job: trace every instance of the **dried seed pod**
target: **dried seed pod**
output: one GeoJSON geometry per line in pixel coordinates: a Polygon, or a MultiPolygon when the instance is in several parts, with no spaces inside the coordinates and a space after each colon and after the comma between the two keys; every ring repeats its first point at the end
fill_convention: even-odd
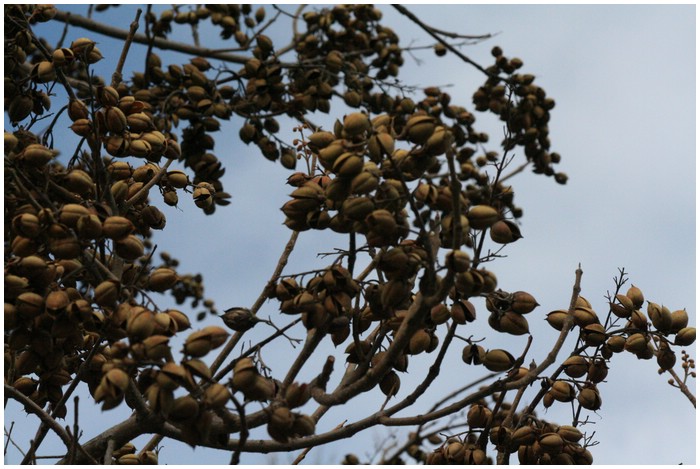
{"type": "Polygon", "coordinates": [[[411,355],[415,355],[424,352],[428,349],[430,345],[431,339],[430,333],[424,329],[420,329],[411,336],[408,347],[408,351],[411,355]]]}
{"type": "Polygon", "coordinates": [[[644,296],[642,292],[637,286],[631,285],[626,294],[626,295],[632,302],[635,309],[641,308],[644,302],[644,296]]]}
{"type": "Polygon", "coordinates": [[[677,332],[675,337],[674,344],[682,346],[686,346],[690,345],[695,342],[696,336],[696,327],[684,327],[677,332]]]}
{"type": "Polygon", "coordinates": [[[144,246],[142,241],[134,235],[129,235],[125,237],[114,241],[114,250],[117,255],[128,261],[133,261],[143,256],[144,254],[144,246]]]}
{"type": "Polygon", "coordinates": [[[599,359],[594,359],[591,364],[588,371],[587,380],[596,383],[602,382],[607,376],[608,372],[608,368],[605,360],[599,359]]]}
{"type": "Polygon", "coordinates": [[[133,223],[127,218],[119,216],[110,216],[105,219],[102,226],[102,230],[105,236],[111,239],[116,240],[122,239],[128,236],[134,229],[133,223]]]}
{"type": "Polygon", "coordinates": [[[343,123],[343,130],[346,135],[351,138],[359,135],[371,129],[371,123],[368,116],[363,113],[357,112],[345,116],[343,123]]]}
{"type": "Polygon", "coordinates": [[[467,414],[467,421],[468,425],[472,428],[484,428],[489,426],[492,420],[492,412],[489,408],[485,406],[480,404],[476,404],[471,406],[467,414]]]}
{"type": "Polygon", "coordinates": [[[227,388],[223,385],[219,383],[213,383],[204,390],[203,403],[210,408],[215,409],[223,407],[230,400],[231,396],[227,388]]]}
{"type": "Polygon", "coordinates": [[[301,414],[294,414],[294,422],[291,430],[292,434],[301,437],[313,435],[315,432],[315,422],[313,418],[307,415],[301,414]]]}
{"type": "Polygon", "coordinates": [[[178,280],[177,273],[171,269],[167,268],[157,268],[149,274],[148,283],[149,290],[160,292],[164,292],[173,287],[178,280]]]}
{"type": "Polygon", "coordinates": [[[618,353],[624,351],[626,341],[624,337],[617,335],[619,336],[612,336],[607,340],[606,344],[610,349],[614,353],[618,353]]]}
{"type": "Polygon", "coordinates": [[[467,364],[471,364],[478,365],[482,364],[485,358],[486,353],[483,347],[479,345],[475,344],[471,344],[464,347],[462,354],[462,360],[467,364]]]}
{"type": "Polygon", "coordinates": [[[558,401],[563,402],[569,402],[573,400],[576,396],[575,390],[571,384],[565,381],[558,380],[553,383],[549,392],[551,393],[553,398],[558,401]]]}
{"type": "Polygon", "coordinates": [[[465,272],[469,269],[471,264],[471,260],[469,256],[466,252],[459,250],[452,250],[446,255],[445,260],[445,265],[451,270],[458,273],[465,272]]]}
{"type": "Polygon", "coordinates": [[[647,347],[647,338],[644,334],[640,333],[636,333],[631,335],[626,339],[625,344],[625,350],[635,354],[643,352],[647,347]]]}
{"type": "Polygon", "coordinates": [[[498,220],[499,214],[497,210],[490,206],[486,205],[477,205],[468,210],[467,217],[469,221],[469,226],[475,229],[480,230],[488,228],[498,220]]]}
{"type": "Polygon", "coordinates": [[[573,378],[579,378],[585,375],[588,371],[589,367],[589,363],[587,359],[582,356],[575,355],[567,358],[562,364],[565,374],[573,378]]]}
{"type": "Polygon", "coordinates": [[[586,409],[595,411],[601,408],[602,402],[598,389],[593,385],[592,386],[588,386],[581,389],[578,394],[577,399],[581,406],[586,409]]]}
{"type": "Polygon", "coordinates": [[[392,370],[383,377],[379,384],[381,390],[384,395],[389,396],[393,396],[397,394],[399,390],[400,386],[400,379],[397,373],[392,370]]]}
{"type": "Polygon", "coordinates": [[[197,417],[200,411],[199,403],[190,394],[176,398],[173,402],[173,404],[169,414],[170,419],[176,422],[185,422],[190,421],[197,417]]]}
{"type": "Polygon", "coordinates": [[[511,441],[516,445],[520,446],[523,445],[530,445],[534,443],[537,439],[537,430],[531,426],[523,426],[518,428],[513,432],[511,441]]]}
{"type": "Polygon", "coordinates": [[[581,333],[583,337],[585,344],[592,347],[596,347],[605,343],[607,337],[605,329],[603,325],[599,324],[589,324],[582,328],[581,333]]]}
{"type": "Polygon", "coordinates": [[[597,314],[589,307],[581,306],[583,307],[576,307],[574,311],[574,323],[580,327],[584,327],[590,324],[596,324],[600,323],[597,314]]]}
{"type": "Polygon", "coordinates": [[[426,115],[415,115],[408,119],[405,129],[406,135],[410,142],[418,144],[424,144],[433,134],[436,126],[435,123],[435,119],[426,115]]]}
{"type": "Polygon", "coordinates": [[[25,319],[32,319],[44,312],[45,301],[42,295],[32,292],[25,292],[16,297],[15,303],[16,313],[21,317],[25,319]]]}
{"type": "Polygon", "coordinates": [[[547,314],[546,320],[551,326],[557,330],[561,331],[564,326],[565,321],[568,315],[568,311],[564,310],[556,310],[547,314]]]}
{"type": "Polygon", "coordinates": [[[687,327],[689,318],[688,317],[688,313],[684,310],[676,310],[671,313],[671,319],[672,319],[670,331],[672,333],[676,333],[682,329],[687,327]]]}
{"type": "Polygon", "coordinates": [[[494,349],[486,352],[483,362],[484,366],[491,371],[497,372],[510,370],[515,362],[515,358],[507,351],[502,349],[494,349]]]}
{"type": "Polygon", "coordinates": [[[513,222],[509,220],[499,220],[490,226],[490,236],[493,241],[500,244],[508,244],[516,241],[522,237],[519,227],[513,222]]]}
{"type": "Polygon", "coordinates": [[[648,302],[647,313],[654,327],[661,332],[669,332],[672,327],[672,316],[670,311],[667,307],[656,304],[657,303],[648,302]]]}
{"type": "Polygon", "coordinates": [[[513,296],[511,306],[512,311],[518,314],[525,314],[529,313],[535,309],[539,304],[532,295],[526,292],[522,291],[517,291],[512,294],[513,296]]]}
{"type": "Polygon", "coordinates": [[[550,432],[551,433],[546,433],[540,436],[538,442],[542,450],[546,453],[551,455],[555,455],[561,453],[564,445],[564,440],[560,435],[556,433],[550,432]]]}

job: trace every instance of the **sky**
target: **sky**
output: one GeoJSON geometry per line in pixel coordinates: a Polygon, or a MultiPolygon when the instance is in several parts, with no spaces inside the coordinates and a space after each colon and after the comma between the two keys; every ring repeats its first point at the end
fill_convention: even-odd
{"type": "MultiPolygon", "coordinates": [[[[547,312],[567,306],[577,265],[583,269],[582,292],[601,316],[606,312],[605,293],[614,289],[613,277],[623,268],[649,301],[688,311],[693,325],[696,321],[696,194],[695,183],[696,75],[695,6],[613,5],[410,5],[409,9],[429,25],[466,34],[496,34],[491,40],[461,49],[477,63],[490,64],[490,48],[498,44],[507,56],[522,58],[524,71],[536,75],[537,81],[556,102],[550,125],[552,148],[563,156],[557,169],[569,174],[567,185],[525,172],[513,180],[517,204],[525,209],[521,227],[524,238],[506,248],[507,257],[488,266],[498,277],[500,287],[507,291],[524,290],[534,294],[541,306],[528,317],[534,337],[533,356],[540,360],[557,335],[543,320],[547,312]]],[[[206,218],[189,200],[166,212],[168,223],[164,237],[156,238],[159,249],[179,254],[183,271],[202,272],[206,282],[206,294],[221,308],[252,305],[271,273],[289,235],[279,208],[288,199],[289,187],[283,184],[290,173],[229,136],[241,126],[238,120],[222,130],[214,150],[227,167],[224,185],[233,196],[231,205],[206,218]]],[[[659,374],[654,361],[640,361],[628,354],[615,355],[606,383],[600,385],[604,405],[589,425],[600,443],[591,450],[597,464],[696,464],[696,414],[691,404],[659,374]]],[[[447,85],[453,101],[470,107],[472,93],[483,81],[483,75],[454,57],[437,58],[429,52],[406,57],[400,80],[412,85],[447,85]]],[[[388,436],[388,429],[376,428],[347,440],[311,450],[305,463],[339,463],[344,453],[372,454],[374,443],[388,436]]],[[[285,272],[305,271],[324,261],[315,255],[344,245],[345,239],[333,233],[304,232],[285,272]]],[[[231,456],[221,451],[198,450],[166,441],[160,462],[186,464],[202,463],[226,464],[231,456]]],[[[453,387],[477,376],[461,361],[458,346],[445,364],[452,371],[439,379],[433,397],[442,397],[453,387]]],[[[389,6],[383,4],[384,19],[400,36],[403,44],[431,44],[428,37],[389,6]]],[[[502,337],[483,328],[490,347],[523,348],[525,338],[502,337]]],[[[324,417],[317,430],[331,429],[358,409],[357,403],[324,417]]],[[[490,134],[495,150],[502,128],[488,116],[477,115],[477,126],[490,134]]],[[[256,455],[243,462],[258,464],[291,462],[298,452],[279,455],[256,455]]],[[[571,416],[568,408],[554,406],[541,417],[563,423],[571,416]]],[[[95,424],[111,417],[96,410],[84,421],[86,438],[95,424]]],[[[113,23],[127,25],[134,12],[124,7],[114,10],[113,23]]],[[[260,313],[263,317],[277,315],[274,303],[266,303],[260,313]]],[[[281,345],[274,357],[282,362],[290,353],[281,345]]],[[[11,448],[4,459],[8,463],[19,462],[11,448]]],[[[478,316],[487,317],[483,302],[476,302],[478,316]]],[[[6,407],[5,427],[17,409],[6,407]]],[[[367,400],[358,408],[370,408],[379,404],[367,400]]],[[[134,54],[129,59],[141,63],[143,55],[134,54]]],[[[85,35],[69,30],[69,38],[85,35]]],[[[202,41],[213,40],[200,30],[202,41]]],[[[401,388],[411,389],[407,377],[401,388]]],[[[695,357],[695,344],[687,350],[695,357]]]]}

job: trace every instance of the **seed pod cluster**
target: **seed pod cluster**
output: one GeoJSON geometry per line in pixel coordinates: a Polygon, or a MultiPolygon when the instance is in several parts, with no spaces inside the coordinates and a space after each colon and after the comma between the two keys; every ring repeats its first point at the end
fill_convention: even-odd
{"type": "Polygon", "coordinates": [[[524,315],[529,313],[535,309],[539,305],[532,295],[523,291],[519,291],[512,293],[505,292],[499,289],[487,295],[486,302],[486,307],[491,313],[488,321],[490,326],[497,331],[515,335],[522,335],[529,333],[529,325],[524,315]]]}

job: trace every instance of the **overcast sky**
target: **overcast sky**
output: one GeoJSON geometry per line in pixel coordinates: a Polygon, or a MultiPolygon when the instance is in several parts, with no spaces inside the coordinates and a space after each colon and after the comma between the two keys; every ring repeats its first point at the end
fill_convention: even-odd
{"type": "MultiPolygon", "coordinates": [[[[672,310],[686,308],[696,324],[695,65],[695,6],[415,5],[409,8],[429,25],[465,34],[497,34],[492,40],[462,49],[465,54],[481,64],[491,64],[490,47],[500,45],[506,55],[522,58],[525,72],[537,75],[537,81],[557,103],[549,126],[553,150],[563,155],[558,169],[570,175],[565,187],[548,178],[525,173],[513,180],[517,204],[525,209],[521,227],[524,238],[506,249],[507,257],[490,265],[504,291],[527,290],[542,304],[528,318],[535,338],[533,356],[542,356],[557,337],[555,331],[536,318],[568,304],[577,264],[583,267],[582,293],[602,316],[606,311],[605,293],[614,289],[613,278],[623,266],[648,300],[666,305],[672,310]]],[[[291,190],[282,184],[289,173],[227,135],[241,127],[238,120],[220,134],[215,151],[228,169],[223,183],[233,197],[231,205],[206,218],[189,201],[183,200],[179,209],[166,211],[168,222],[164,237],[156,238],[159,249],[178,253],[183,270],[203,273],[208,294],[220,308],[252,304],[274,267],[289,234],[279,210],[291,190]]],[[[696,462],[696,416],[692,405],[658,373],[655,361],[640,361],[628,354],[615,355],[607,382],[600,385],[604,405],[585,430],[595,430],[599,445],[591,449],[596,464],[692,464],[696,462]]],[[[452,102],[471,107],[471,95],[483,81],[483,75],[457,59],[424,53],[419,64],[407,56],[400,78],[409,85],[451,85],[452,102]]],[[[310,451],[306,463],[340,463],[343,453],[371,454],[373,442],[389,434],[381,427],[349,440],[310,451]]],[[[315,253],[345,246],[343,236],[304,232],[286,273],[320,266],[315,253]]],[[[230,460],[227,453],[207,450],[193,451],[187,447],[166,442],[160,462],[188,464],[202,463],[225,464],[230,460]]],[[[433,396],[438,397],[478,376],[461,361],[457,346],[447,366],[456,371],[444,376],[433,396]]],[[[400,34],[403,44],[430,44],[428,37],[389,6],[383,6],[386,23],[400,34]]],[[[490,347],[507,346],[522,350],[525,338],[500,337],[484,328],[490,347]]],[[[477,127],[490,132],[495,150],[502,131],[489,116],[477,115],[477,127]]],[[[262,455],[242,460],[249,463],[290,462],[297,453],[273,456],[262,455]]],[[[334,427],[350,414],[346,410],[326,416],[317,428],[320,432],[334,427]]],[[[571,413],[565,405],[555,406],[543,417],[565,424],[571,413]]],[[[275,304],[267,303],[260,314],[275,316],[275,304]]],[[[120,7],[113,18],[131,18],[133,14],[120,7]]],[[[482,302],[475,302],[481,319],[487,316],[482,302]]],[[[8,452],[6,462],[18,462],[16,453],[8,452]]],[[[69,32],[68,39],[85,35],[69,32]]]]}

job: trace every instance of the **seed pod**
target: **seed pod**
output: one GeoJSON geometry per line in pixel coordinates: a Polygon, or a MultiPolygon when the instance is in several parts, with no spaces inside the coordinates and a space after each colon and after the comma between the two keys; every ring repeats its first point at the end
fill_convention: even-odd
{"type": "Polygon", "coordinates": [[[491,371],[497,372],[509,370],[513,366],[515,359],[508,351],[501,349],[493,349],[495,350],[490,350],[485,354],[483,363],[485,367],[491,371]]]}
{"type": "Polygon", "coordinates": [[[34,318],[43,312],[45,303],[44,298],[39,294],[32,292],[24,292],[17,297],[15,301],[16,312],[23,318],[28,319],[32,319],[34,318]]]}
{"type": "MultiPolygon", "coordinates": [[[[49,244],[49,249],[57,259],[73,259],[77,257],[81,254],[82,250],[80,243],[76,238],[72,237],[60,238],[50,239],[49,244]]],[[[14,245],[13,250],[14,252],[14,245]]]]}
{"type": "Polygon", "coordinates": [[[606,343],[612,352],[618,353],[624,350],[626,342],[625,338],[621,336],[613,336],[608,339],[606,343]]]}
{"type": "Polygon", "coordinates": [[[51,292],[47,295],[45,304],[47,311],[53,314],[56,314],[63,311],[67,308],[71,301],[70,297],[65,290],[56,290],[51,292]]]}
{"type": "Polygon", "coordinates": [[[225,386],[219,383],[213,383],[204,390],[203,403],[214,410],[222,407],[230,400],[231,396],[229,392],[225,386]]]}
{"type": "Polygon", "coordinates": [[[430,345],[431,337],[429,333],[424,329],[420,329],[414,333],[409,342],[408,350],[411,355],[419,354],[427,350],[430,345]]]}
{"type": "Polygon", "coordinates": [[[345,116],[343,123],[343,130],[346,135],[351,138],[359,135],[367,131],[371,128],[371,123],[368,116],[364,113],[356,112],[345,116]]]}
{"type": "Polygon", "coordinates": [[[466,252],[459,250],[452,250],[446,255],[445,260],[445,265],[451,270],[458,273],[465,272],[470,268],[471,260],[469,256],[466,252]]]}
{"type": "Polygon", "coordinates": [[[660,332],[669,332],[672,327],[672,316],[670,310],[666,307],[650,302],[648,304],[647,312],[653,326],[660,332]]]}
{"type": "Polygon", "coordinates": [[[683,310],[677,310],[671,313],[671,319],[672,319],[670,331],[672,333],[676,333],[683,328],[687,327],[688,323],[688,315],[684,308],[683,310]]]}
{"type": "Polygon", "coordinates": [[[575,391],[573,387],[570,383],[564,381],[558,380],[553,383],[551,388],[549,392],[551,393],[554,399],[560,402],[570,402],[574,399],[576,395],[575,391]]]}
{"type": "Polygon", "coordinates": [[[598,389],[594,386],[589,386],[581,389],[578,394],[577,399],[581,406],[586,409],[595,411],[601,408],[602,402],[598,389]]]}
{"type": "Polygon", "coordinates": [[[384,376],[380,382],[380,389],[384,395],[389,396],[393,396],[397,394],[399,390],[400,386],[400,379],[397,373],[392,370],[384,376]]]}
{"type": "Polygon", "coordinates": [[[313,418],[307,415],[299,414],[294,414],[294,422],[291,430],[292,434],[302,437],[307,436],[313,435],[315,432],[315,422],[313,418]]]}
{"type": "Polygon", "coordinates": [[[690,345],[695,342],[696,336],[696,327],[685,327],[681,329],[676,333],[674,344],[682,346],[686,346],[690,345]]]}
{"type": "Polygon", "coordinates": [[[636,333],[631,335],[626,339],[625,346],[625,350],[635,354],[643,352],[647,347],[647,338],[644,334],[640,333],[636,333]]]}
{"type": "Polygon", "coordinates": [[[605,343],[607,337],[604,326],[600,324],[589,324],[582,328],[581,333],[583,337],[585,344],[592,347],[596,347],[605,343]]]}
{"type": "Polygon", "coordinates": [[[408,119],[406,124],[405,131],[407,133],[407,137],[410,142],[418,144],[424,144],[432,135],[435,129],[435,121],[432,117],[424,115],[415,115],[408,119]]]}
{"type": "Polygon", "coordinates": [[[582,356],[575,355],[567,358],[562,364],[565,374],[573,378],[579,378],[585,375],[588,371],[589,367],[589,363],[587,359],[582,356]]]}
{"type": "Polygon", "coordinates": [[[472,428],[484,428],[490,425],[492,418],[492,412],[489,408],[484,406],[485,405],[477,404],[471,406],[467,414],[467,421],[468,425],[472,428]]]}
{"type": "Polygon", "coordinates": [[[90,215],[89,211],[86,207],[76,204],[67,204],[62,207],[59,216],[59,221],[64,224],[71,228],[75,228],[79,219],[86,215],[90,215]]]}
{"type": "Polygon", "coordinates": [[[43,145],[33,143],[26,146],[19,156],[19,158],[31,166],[38,167],[44,166],[46,164],[53,158],[58,155],[58,151],[49,149],[43,145]]]}
{"type": "Polygon", "coordinates": [[[520,445],[532,445],[536,441],[537,437],[537,430],[531,426],[523,426],[517,429],[513,432],[511,441],[512,441],[514,445],[522,446],[520,445]]]}
{"type": "Polygon", "coordinates": [[[102,230],[105,236],[111,239],[116,240],[122,239],[129,235],[134,229],[133,223],[127,218],[119,216],[109,216],[103,223],[102,230]]]}
{"type": "Polygon", "coordinates": [[[529,326],[527,320],[523,316],[512,311],[508,311],[500,315],[491,315],[489,322],[495,330],[513,335],[523,335],[529,333],[529,326]],[[493,318],[498,318],[495,324],[493,318]]]}
{"type": "Polygon", "coordinates": [[[23,213],[13,218],[12,223],[13,229],[18,233],[28,238],[36,238],[40,233],[42,229],[39,219],[36,215],[29,213],[23,213]]]}
{"type": "Polygon", "coordinates": [[[555,455],[561,453],[564,445],[564,441],[560,435],[556,433],[550,432],[542,435],[538,440],[539,445],[544,452],[551,455],[555,455]]]}
{"type": "Polygon", "coordinates": [[[556,310],[547,314],[546,320],[551,326],[557,330],[561,331],[564,325],[565,320],[568,315],[568,312],[564,310],[556,310]]]}
{"type": "Polygon", "coordinates": [[[633,304],[635,309],[641,308],[644,302],[644,296],[642,292],[637,286],[631,285],[626,294],[627,297],[631,300],[633,304]]]}
{"type": "Polygon", "coordinates": [[[176,422],[185,422],[190,421],[196,417],[199,413],[199,403],[190,395],[185,395],[174,400],[169,416],[170,419],[176,422]]]}
{"type": "Polygon", "coordinates": [[[148,281],[148,287],[153,291],[164,292],[173,287],[178,280],[177,273],[171,269],[167,268],[156,268],[150,275],[148,281]]]}
{"type": "Polygon", "coordinates": [[[535,309],[539,305],[535,299],[532,295],[526,292],[522,291],[517,291],[513,293],[513,300],[511,304],[511,310],[518,314],[525,314],[529,313],[535,309]]]}
{"type": "Polygon", "coordinates": [[[311,396],[310,391],[310,387],[306,384],[301,384],[294,382],[288,386],[285,395],[285,399],[290,408],[294,408],[302,406],[308,402],[311,396]]]}
{"type": "Polygon", "coordinates": [[[487,205],[476,205],[470,209],[467,215],[469,222],[469,226],[475,229],[482,230],[488,228],[497,221],[499,215],[497,210],[487,205]]]}
{"type": "Polygon", "coordinates": [[[519,227],[513,222],[509,220],[499,220],[490,226],[490,236],[493,241],[500,244],[508,244],[516,241],[522,237],[519,227]]]}
{"type": "Polygon", "coordinates": [[[582,306],[584,307],[577,307],[574,311],[574,323],[580,327],[584,327],[590,324],[596,324],[600,322],[598,318],[596,313],[589,307],[582,306]]]}
{"type": "Polygon", "coordinates": [[[467,364],[473,364],[477,365],[482,364],[485,358],[486,353],[483,347],[479,345],[475,344],[471,344],[464,347],[462,354],[462,360],[467,364]]]}
{"type": "Polygon", "coordinates": [[[114,246],[115,253],[127,261],[133,261],[144,255],[144,246],[142,241],[134,235],[129,235],[124,238],[115,241],[114,246]]]}
{"type": "Polygon", "coordinates": [[[352,153],[344,153],[336,158],[332,166],[333,172],[339,176],[348,178],[353,177],[360,173],[362,171],[364,163],[362,157],[352,153]]]}
{"type": "Polygon", "coordinates": [[[618,294],[617,293],[616,298],[620,304],[625,310],[630,312],[630,313],[635,309],[635,305],[632,301],[627,295],[622,294],[618,294]]]}
{"type": "Polygon", "coordinates": [[[142,340],[152,335],[156,325],[153,312],[149,311],[144,308],[132,308],[127,319],[126,328],[126,332],[130,338],[137,341],[142,340]]]}

